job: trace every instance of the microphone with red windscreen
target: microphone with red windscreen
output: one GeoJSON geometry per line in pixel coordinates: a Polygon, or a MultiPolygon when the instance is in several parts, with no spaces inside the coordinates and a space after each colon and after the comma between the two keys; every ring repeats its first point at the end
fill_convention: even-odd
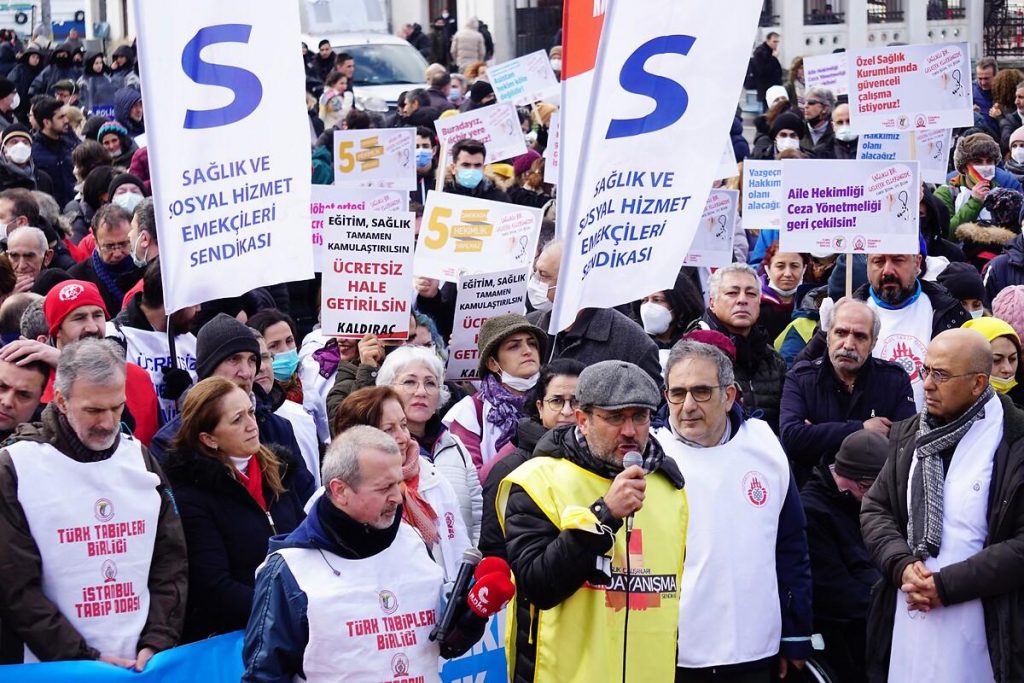
{"type": "Polygon", "coordinates": [[[470,590],[467,599],[467,603],[472,611],[480,617],[487,618],[497,613],[511,600],[515,593],[515,588],[510,579],[497,571],[486,575],[476,581],[470,590]]]}

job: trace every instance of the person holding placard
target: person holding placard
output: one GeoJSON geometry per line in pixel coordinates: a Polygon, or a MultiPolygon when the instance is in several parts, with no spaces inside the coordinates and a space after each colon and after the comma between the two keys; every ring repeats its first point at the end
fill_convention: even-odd
{"type": "Polygon", "coordinates": [[[1009,172],[999,168],[997,164],[1002,157],[998,143],[990,136],[984,133],[977,133],[960,138],[954,152],[953,162],[956,172],[948,178],[946,184],[936,189],[934,194],[945,206],[950,216],[949,229],[953,231],[962,224],[976,222],[980,217],[984,219],[984,202],[990,191],[1000,186],[1022,192],[1021,183],[1009,172]]]}
{"type": "Polygon", "coordinates": [[[498,451],[513,438],[525,401],[525,394],[533,388],[539,376],[541,351],[547,347],[548,338],[542,329],[530,324],[523,315],[507,314],[487,319],[480,329],[478,340],[479,358],[480,391],[454,405],[443,418],[444,423],[469,451],[478,471],[495,458],[498,451]]]}

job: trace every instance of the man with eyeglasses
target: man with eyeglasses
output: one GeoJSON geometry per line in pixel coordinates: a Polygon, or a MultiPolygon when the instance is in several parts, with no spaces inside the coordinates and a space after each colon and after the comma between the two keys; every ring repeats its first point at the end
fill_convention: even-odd
{"type": "Polygon", "coordinates": [[[144,268],[137,267],[131,255],[131,214],[116,204],[107,204],[98,210],[92,219],[92,227],[97,246],[90,257],[70,269],[69,273],[73,278],[93,282],[99,289],[109,312],[114,315],[120,312],[125,295],[143,276],[144,268]]]}
{"type": "Polygon", "coordinates": [[[888,436],[891,424],[913,416],[916,410],[909,376],[898,364],[871,356],[881,326],[879,318],[868,304],[846,297],[839,300],[823,324],[827,337],[828,348],[818,359],[798,361],[787,375],[780,410],[781,441],[790,460],[799,485],[815,477],[829,477],[822,469],[831,464],[844,439],[862,429],[872,430],[884,437],[888,436]]]}
{"type": "Polygon", "coordinates": [[[690,514],[680,597],[676,682],[705,681],[768,681],[776,668],[783,679],[791,667],[802,668],[812,649],[811,581],[804,516],[795,482],[781,445],[766,423],[758,419],[746,419],[737,402],[732,362],[718,347],[685,339],[674,346],[667,361],[666,397],[670,415],[668,424],[654,433],[669,457],[677,463],[686,481],[690,514]]]}
{"type": "Polygon", "coordinates": [[[516,629],[505,642],[514,682],[560,683],[564,681],[668,681],[674,674],[679,587],[687,529],[687,503],[680,471],[649,433],[651,414],[660,403],[657,385],[641,368],[625,361],[604,361],[587,367],[577,378],[575,423],[557,427],[540,439],[531,458],[501,481],[496,506],[504,534],[508,559],[516,578],[516,629]],[[624,457],[632,452],[642,456],[643,466],[623,467],[624,457]]]}
{"type": "Polygon", "coordinates": [[[995,393],[988,382],[992,364],[992,350],[985,337],[970,328],[941,332],[929,344],[923,366],[925,405],[919,417],[892,425],[885,465],[863,501],[860,525],[866,546],[884,581],[875,589],[868,620],[868,673],[872,680],[907,681],[1024,681],[1024,652],[1019,645],[1024,614],[1024,417],[1005,396],[995,393]]]}
{"type": "Polygon", "coordinates": [[[877,431],[862,429],[844,439],[832,465],[820,468],[801,490],[801,498],[807,519],[807,533],[813,583],[813,607],[815,632],[822,634],[825,644],[824,657],[834,671],[845,673],[844,682],[865,683],[866,623],[872,588],[881,576],[871,561],[860,531],[860,511],[862,501],[885,462],[888,449],[888,439],[877,431]]]}

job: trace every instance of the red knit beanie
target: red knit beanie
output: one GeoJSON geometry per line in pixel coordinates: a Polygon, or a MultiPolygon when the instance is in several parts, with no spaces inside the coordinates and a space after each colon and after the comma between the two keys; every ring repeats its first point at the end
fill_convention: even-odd
{"type": "Polygon", "coordinates": [[[67,280],[52,288],[45,297],[43,307],[44,314],[49,328],[49,336],[54,337],[62,322],[71,312],[80,307],[88,305],[98,306],[103,310],[105,317],[109,317],[104,301],[96,285],[90,282],[81,280],[67,280]]]}

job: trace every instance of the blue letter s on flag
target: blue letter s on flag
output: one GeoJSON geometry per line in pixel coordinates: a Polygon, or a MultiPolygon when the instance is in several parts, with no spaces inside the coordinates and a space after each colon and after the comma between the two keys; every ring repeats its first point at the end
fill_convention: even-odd
{"type": "Polygon", "coordinates": [[[619,84],[626,91],[651,98],[656,102],[655,110],[646,116],[634,119],[613,119],[607,128],[606,139],[619,138],[657,131],[672,125],[684,114],[688,106],[688,94],[684,87],[675,81],[646,71],[645,66],[649,58],[662,54],[672,54],[687,55],[697,39],[686,35],[672,35],[654,38],[643,44],[626,59],[620,72],[619,84]]]}
{"type": "Polygon", "coordinates": [[[182,70],[197,84],[223,87],[232,90],[235,97],[231,103],[223,107],[207,110],[186,110],[184,124],[185,129],[206,129],[232,124],[250,115],[258,106],[262,98],[262,85],[257,76],[250,71],[239,67],[208,63],[202,60],[200,52],[209,45],[227,42],[248,43],[252,27],[244,24],[223,24],[200,29],[184,48],[181,57],[182,70]]]}

